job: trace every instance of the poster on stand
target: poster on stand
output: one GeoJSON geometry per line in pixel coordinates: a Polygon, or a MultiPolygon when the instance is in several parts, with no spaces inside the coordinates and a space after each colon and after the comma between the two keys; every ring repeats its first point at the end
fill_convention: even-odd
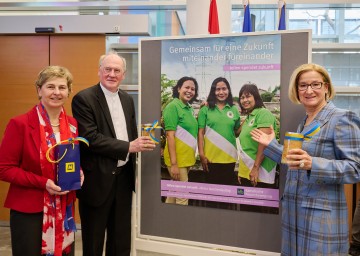
{"type": "Polygon", "coordinates": [[[164,129],[161,138],[161,197],[162,203],[181,204],[186,206],[219,208],[228,210],[279,214],[279,187],[280,181],[279,166],[267,158],[262,159],[260,166],[254,168],[258,146],[250,137],[249,133],[252,129],[273,126],[278,140],[280,127],[281,34],[269,34],[267,35],[170,39],[161,41],[161,124],[164,129]],[[184,101],[178,87],[175,94],[173,89],[179,81],[187,77],[194,78],[197,84],[196,95],[188,101],[184,101]],[[204,152],[200,158],[198,143],[198,132],[194,133],[194,124],[187,131],[187,118],[184,110],[191,112],[198,125],[195,129],[201,127],[204,135],[201,141],[204,152]],[[167,136],[173,136],[172,150],[190,148],[176,155],[178,164],[177,168],[171,168],[172,155],[167,136]],[[216,80],[228,84],[225,94],[216,95],[216,80]],[[195,158],[191,165],[182,160],[183,156],[189,159],[195,158]],[[256,183],[250,180],[255,171],[256,183]],[[180,178],[173,177],[180,170],[180,178]],[[216,106],[210,104],[213,98],[216,106]],[[255,92],[251,91],[252,87],[257,88],[255,92]],[[239,94],[243,88],[244,93],[239,94]],[[225,107],[220,103],[225,102],[225,107]]]}

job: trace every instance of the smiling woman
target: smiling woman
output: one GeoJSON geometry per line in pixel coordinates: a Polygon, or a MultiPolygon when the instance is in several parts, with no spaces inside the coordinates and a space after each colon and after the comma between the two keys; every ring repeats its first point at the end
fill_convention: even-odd
{"type": "Polygon", "coordinates": [[[240,156],[239,163],[238,180],[241,185],[249,186],[270,187],[275,183],[276,167],[276,163],[263,155],[264,147],[260,144],[250,138],[250,132],[254,129],[258,128],[267,133],[269,133],[271,125],[274,129],[277,129],[275,116],[266,108],[260,96],[257,86],[254,84],[249,83],[242,86],[239,93],[239,100],[242,113],[247,115],[243,123],[242,124],[240,136],[240,156]]]}
{"type": "Polygon", "coordinates": [[[42,104],[48,108],[50,109],[53,108],[57,108],[62,107],[66,99],[68,98],[69,94],[69,89],[67,85],[67,82],[65,78],[50,78],[47,82],[40,87],[37,87],[38,91],[39,98],[42,104]]]}
{"type": "MultiPolygon", "coordinates": [[[[199,127],[198,134],[198,146],[201,163],[206,175],[206,182],[211,184],[230,185],[234,185],[236,180],[235,171],[235,166],[238,156],[237,152],[236,139],[239,134],[240,120],[240,116],[238,108],[233,102],[233,98],[230,85],[227,79],[223,77],[218,77],[213,80],[207,100],[208,105],[201,108],[198,115],[198,123],[199,127]]],[[[206,201],[206,205],[210,207],[221,208],[231,208],[232,204],[228,203],[206,201]]]]}
{"type": "Polygon", "coordinates": [[[76,198],[75,191],[61,191],[60,187],[56,185],[56,166],[46,160],[46,151],[60,141],[77,136],[77,127],[75,119],[67,115],[63,106],[71,91],[73,78],[71,74],[66,68],[58,66],[50,66],[43,69],[39,74],[35,84],[40,102],[27,113],[13,118],[8,123],[0,148],[0,179],[10,183],[10,186],[5,203],[5,207],[10,208],[10,224],[12,240],[12,255],[35,255],[44,254],[67,255],[73,251],[74,233],[76,226],[66,220],[74,217],[74,203],[76,198]]]}
{"type": "MultiPolygon", "coordinates": [[[[344,189],[344,184],[359,183],[360,156],[359,149],[360,119],[354,112],[337,108],[331,101],[335,93],[333,85],[329,74],[325,68],[317,64],[307,63],[300,66],[294,70],[289,83],[289,98],[293,103],[302,104],[306,111],[306,115],[298,125],[297,132],[302,134],[305,138],[300,149],[289,149],[286,159],[287,165],[286,182],[281,202],[283,211],[282,220],[282,255],[317,255],[320,251],[322,255],[347,255],[348,249],[348,228],[346,220],[347,210],[344,189]]],[[[274,132],[265,133],[258,129],[254,129],[251,133],[252,138],[265,147],[264,154],[275,161],[280,161],[284,147],[276,141],[274,132]]]]}
{"type": "MultiPolygon", "coordinates": [[[[193,77],[181,77],[173,88],[173,100],[164,108],[163,115],[166,133],[166,143],[164,151],[164,160],[170,175],[173,180],[187,182],[188,180],[188,176],[189,168],[195,164],[195,155],[197,143],[197,131],[198,127],[193,108],[191,107],[190,103],[196,99],[198,94],[198,83],[193,77]]],[[[188,205],[188,199],[184,198],[166,197],[166,203],[170,203],[188,205]]]]}

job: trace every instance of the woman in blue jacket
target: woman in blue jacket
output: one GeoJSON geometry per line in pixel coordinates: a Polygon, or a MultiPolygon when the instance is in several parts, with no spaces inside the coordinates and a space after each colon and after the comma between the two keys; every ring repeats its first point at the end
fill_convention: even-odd
{"type": "MultiPolygon", "coordinates": [[[[303,256],[312,255],[347,255],[349,245],[348,240],[348,216],[343,184],[359,182],[360,158],[360,118],[353,112],[337,108],[330,100],[335,96],[334,88],[328,73],[323,67],[315,64],[303,64],[294,71],[290,81],[289,90],[289,97],[292,102],[303,105],[306,111],[306,115],[298,127],[298,132],[303,134],[305,138],[301,149],[290,150],[287,157],[288,167],[284,192],[282,198],[282,246],[281,255],[299,255],[303,256]]],[[[275,161],[280,162],[283,147],[274,138],[274,133],[268,135],[256,129],[251,133],[253,139],[266,146],[264,154],[275,161]]]]}

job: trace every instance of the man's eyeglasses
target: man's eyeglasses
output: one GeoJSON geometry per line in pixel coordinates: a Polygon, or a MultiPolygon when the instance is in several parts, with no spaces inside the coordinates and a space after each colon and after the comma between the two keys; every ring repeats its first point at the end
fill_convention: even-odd
{"type": "Polygon", "coordinates": [[[308,87],[311,87],[311,89],[316,90],[316,89],[320,89],[324,83],[325,82],[314,82],[310,84],[298,84],[297,89],[300,91],[304,91],[308,89],[308,87]]]}
{"type": "Polygon", "coordinates": [[[115,75],[120,75],[122,71],[121,69],[112,68],[108,67],[104,67],[103,70],[105,74],[109,74],[113,71],[115,75]]]}

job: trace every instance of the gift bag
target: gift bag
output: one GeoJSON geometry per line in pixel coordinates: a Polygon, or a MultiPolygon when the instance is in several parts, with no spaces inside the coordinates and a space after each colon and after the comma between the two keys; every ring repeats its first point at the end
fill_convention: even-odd
{"type": "Polygon", "coordinates": [[[78,137],[76,138],[71,138],[67,140],[58,143],[50,148],[47,153],[47,159],[51,162],[56,163],[57,167],[56,166],[55,180],[56,184],[61,187],[61,191],[66,191],[77,190],[81,188],[80,173],[80,145],[75,141],[81,141],[89,145],[85,138],[78,137]],[[54,154],[55,160],[51,160],[48,153],[54,148],[54,154]]]}
{"type": "Polygon", "coordinates": [[[80,151],[79,144],[62,144],[57,146],[55,150],[55,154],[56,158],[61,160],[57,164],[57,185],[60,186],[62,191],[77,190],[81,188],[80,177],[80,151]]]}

